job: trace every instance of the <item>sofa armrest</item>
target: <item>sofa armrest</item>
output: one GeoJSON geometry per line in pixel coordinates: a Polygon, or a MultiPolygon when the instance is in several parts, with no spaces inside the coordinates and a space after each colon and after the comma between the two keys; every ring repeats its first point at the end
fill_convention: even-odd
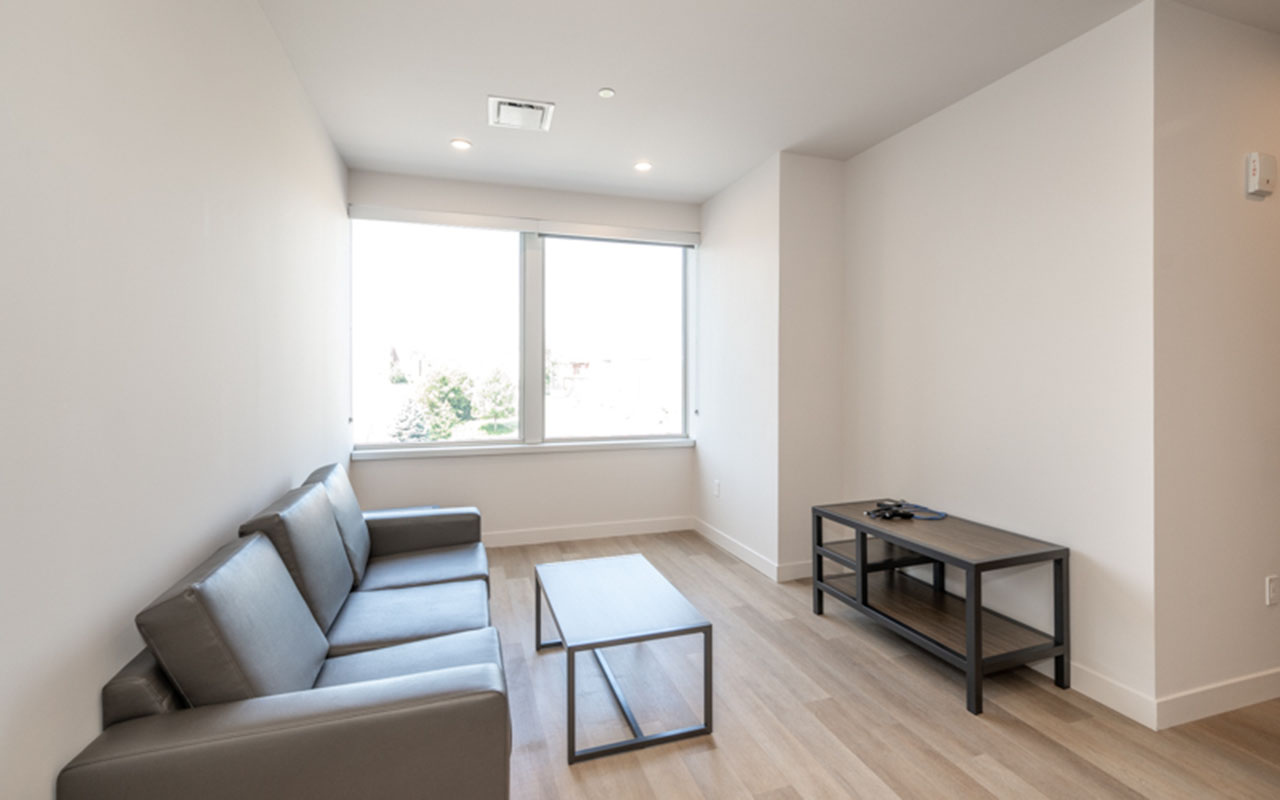
{"type": "Polygon", "coordinates": [[[121,722],[107,729],[60,772],[57,782],[57,800],[116,800],[262,798],[419,798],[427,795],[455,798],[507,798],[511,727],[504,677],[500,665],[480,664],[200,707],[121,722]]]}
{"type": "Polygon", "coordinates": [[[363,513],[370,535],[370,556],[375,557],[420,550],[479,542],[481,538],[481,518],[478,509],[471,507],[443,508],[416,507],[370,511],[363,513]]]}

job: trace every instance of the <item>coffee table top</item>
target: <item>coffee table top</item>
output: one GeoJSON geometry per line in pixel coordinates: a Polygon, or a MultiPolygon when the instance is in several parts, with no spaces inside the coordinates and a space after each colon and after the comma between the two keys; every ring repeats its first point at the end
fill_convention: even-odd
{"type": "Polygon", "coordinates": [[[652,638],[659,635],[709,628],[710,624],[697,610],[642,554],[538,564],[535,569],[565,647],[571,649],[618,644],[652,638]]]}

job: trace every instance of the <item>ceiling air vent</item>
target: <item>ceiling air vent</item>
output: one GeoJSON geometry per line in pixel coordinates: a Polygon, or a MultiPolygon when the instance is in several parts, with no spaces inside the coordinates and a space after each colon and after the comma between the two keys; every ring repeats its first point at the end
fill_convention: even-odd
{"type": "Polygon", "coordinates": [[[489,124],[495,127],[537,131],[549,131],[554,107],[554,103],[488,96],[489,124]]]}

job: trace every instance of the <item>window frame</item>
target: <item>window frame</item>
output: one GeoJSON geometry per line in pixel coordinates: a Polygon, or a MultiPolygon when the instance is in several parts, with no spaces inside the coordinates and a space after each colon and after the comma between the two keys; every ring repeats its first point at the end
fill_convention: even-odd
{"type": "MultiPolygon", "coordinates": [[[[464,214],[404,211],[350,205],[349,214],[352,219],[409,222],[428,225],[514,230],[520,234],[519,292],[520,296],[520,366],[518,384],[519,425],[517,439],[419,442],[352,443],[352,460],[614,449],[639,449],[695,446],[691,431],[693,341],[691,335],[691,298],[699,238],[696,233],[659,231],[583,224],[555,223],[529,219],[480,216],[464,214]],[[545,438],[545,391],[528,391],[545,386],[545,242],[547,238],[585,239],[613,242],[682,247],[681,312],[681,428],[679,433],[597,437],[545,438]]],[[[355,335],[353,319],[350,334],[353,340],[355,335]]]]}

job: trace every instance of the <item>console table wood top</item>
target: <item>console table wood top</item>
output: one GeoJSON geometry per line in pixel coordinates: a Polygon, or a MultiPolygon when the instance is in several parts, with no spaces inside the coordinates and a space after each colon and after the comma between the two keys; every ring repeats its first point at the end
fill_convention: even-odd
{"type": "Polygon", "coordinates": [[[953,516],[938,520],[893,519],[887,520],[868,517],[865,512],[876,508],[876,499],[819,506],[814,507],[814,513],[836,522],[855,528],[957,566],[975,565],[986,568],[1011,566],[1017,563],[1050,560],[1066,552],[1066,547],[953,516]]]}

